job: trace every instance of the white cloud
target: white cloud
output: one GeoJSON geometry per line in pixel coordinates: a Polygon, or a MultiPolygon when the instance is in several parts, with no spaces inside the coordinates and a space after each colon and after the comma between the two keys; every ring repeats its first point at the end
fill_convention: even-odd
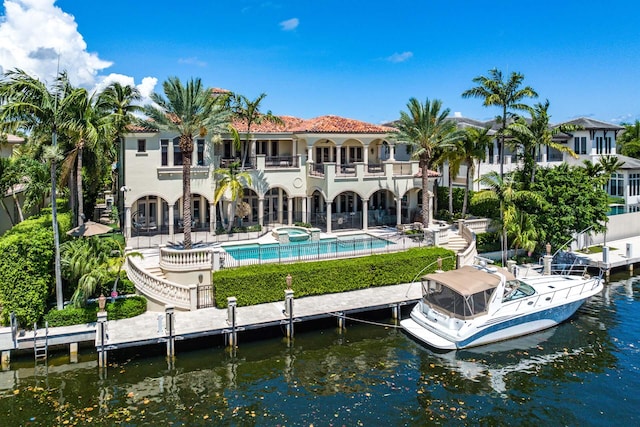
{"type": "Polygon", "coordinates": [[[191,65],[195,65],[200,67],[204,67],[208,64],[204,61],[200,60],[196,57],[190,57],[188,58],[182,58],[178,59],[178,63],[183,64],[191,65]]]}
{"type": "Polygon", "coordinates": [[[54,5],[55,0],[4,0],[5,16],[0,18],[0,62],[3,73],[17,67],[50,83],[58,73],[58,66],[61,71],[66,70],[72,83],[81,86],[93,86],[99,72],[112,65],[111,62],[100,59],[97,54],[88,52],[83,36],[78,32],[75,18],[54,5]]]}
{"type": "Polygon", "coordinates": [[[95,91],[101,91],[113,82],[117,82],[124,86],[127,85],[136,87],[139,91],[141,95],[141,100],[138,104],[143,105],[152,103],[150,97],[152,92],[153,93],[158,81],[158,79],[154,77],[145,77],[140,84],[136,85],[133,77],[120,74],[112,73],[107,76],[102,78],[93,89],[95,91]]]}
{"type": "Polygon", "coordinates": [[[279,23],[280,26],[283,31],[291,31],[296,29],[299,25],[299,19],[297,18],[293,18],[286,20],[279,23]]]}
{"type": "Polygon", "coordinates": [[[392,55],[386,58],[389,62],[395,63],[399,63],[404,62],[413,57],[413,53],[409,51],[404,51],[406,52],[399,53],[395,53],[392,55]]]}

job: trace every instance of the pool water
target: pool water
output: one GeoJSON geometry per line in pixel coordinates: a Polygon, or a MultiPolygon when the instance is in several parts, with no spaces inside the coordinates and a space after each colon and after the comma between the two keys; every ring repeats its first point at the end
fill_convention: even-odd
{"type": "Polygon", "coordinates": [[[236,260],[240,261],[247,260],[263,260],[288,259],[292,258],[297,259],[327,258],[333,254],[338,255],[343,255],[350,252],[356,252],[370,251],[386,248],[391,245],[396,245],[393,242],[364,233],[336,237],[320,239],[319,241],[292,241],[288,244],[271,243],[267,244],[245,244],[224,246],[224,250],[236,260]]]}

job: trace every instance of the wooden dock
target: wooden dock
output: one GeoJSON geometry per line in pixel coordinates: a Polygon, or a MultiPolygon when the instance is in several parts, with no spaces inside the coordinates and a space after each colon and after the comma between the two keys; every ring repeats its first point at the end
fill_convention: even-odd
{"type": "MultiPolygon", "coordinates": [[[[293,316],[289,317],[285,309],[285,296],[283,291],[283,301],[235,308],[235,329],[229,321],[230,309],[209,308],[192,311],[174,311],[173,316],[173,327],[169,327],[167,313],[149,311],[133,318],[108,321],[104,322],[104,343],[101,342],[102,331],[100,322],[84,325],[48,328],[49,345],[75,345],[76,351],[78,343],[93,343],[99,353],[132,347],[163,344],[168,346],[168,350],[173,355],[175,341],[193,339],[217,335],[241,334],[246,331],[314,320],[335,317],[338,325],[343,324],[344,318],[354,314],[385,309],[390,309],[390,317],[399,316],[401,307],[418,301],[421,297],[421,284],[417,282],[358,290],[348,292],[305,297],[296,299],[294,288],[293,301],[293,316]]],[[[13,350],[28,350],[33,348],[33,332],[29,331],[13,340],[10,328],[3,328],[0,332],[0,350],[3,354],[3,363],[8,363],[10,359],[9,352],[13,350]]],[[[38,334],[43,334],[44,329],[39,329],[38,334]]]]}

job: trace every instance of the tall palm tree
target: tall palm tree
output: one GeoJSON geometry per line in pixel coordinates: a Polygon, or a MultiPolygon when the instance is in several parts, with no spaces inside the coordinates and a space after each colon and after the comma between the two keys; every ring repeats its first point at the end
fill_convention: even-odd
{"type": "Polygon", "coordinates": [[[228,114],[219,98],[214,97],[211,90],[204,87],[200,79],[191,79],[184,86],[178,77],[171,77],[163,83],[164,96],[157,93],[152,94],[151,98],[154,103],[144,106],[144,112],[162,129],[177,133],[179,137],[179,145],[182,156],[183,216],[184,232],[184,249],[190,249],[192,245],[191,234],[192,215],[191,210],[191,181],[190,177],[193,148],[193,139],[197,136],[214,135],[219,133],[228,122],[228,114]]]}
{"type": "Polygon", "coordinates": [[[469,127],[465,129],[464,137],[456,144],[460,158],[466,166],[466,177],[465,188],[462,211],[462,216],[466,215],[468,206],[468,200],[471,183],[474,177],[476,161],[484,161],[487,154],[487,149],[492,142],[493,138],[490,134],[490,128],[483,128],[469,127]]]}
{"type": "Polygon", "coordinates": [[[519,148],[523,156],[523,168],[524,182],[533,184],[535,181],[535,175],[537,164],[537,158],[538,154],[543,147],[548,147],[567,154],[578,159],[578,155],[570,148],[565,145],[554,142],[553,137],[561,132],[570,132],[578,128],[573,125],[562,125],[555,127],[551,127],[549,123],[550,117],[548,111],[550,104],[548,100],[543,103],[538,103],[531,107],[525,107],[531,116],[529,122],[520,117],[513,123],[509,125],[507,131],[512,135],[511,144],[519,148]]]}
{"type": "Polygon", "coordinates": [[[63,307],[63,299],[60,263],[59,236],[57,222],[56,188],[57,174],[57,163],[60,158],[57,146],[58,134],[65,131],[71,126],[70,111],[76,100],[74,96],[77,92],[72,87],[65,72],[59,73],[51,89],[43,82],[31,76],[22,70],[16,69],[5,73],[0,84],[0,122],[1,130],[7,132],[21,130],[31,135],[33,140],[42,141],[54,148],[46,151],[47,155],[45,160],[50,161],[51,185],[52,222],[54,240],[54,262],[56,289],[56,306],[60,311],[63,307]]]}
{"type": "Polygon", "coordinates": [[[141,99],[141,95],[138,89],[129,85],[123,85],[115,81],[103,90],[100,98],[100,102],[104,103],[106,108],[111,110],[110,120],[112,124],[115,144],[112,148],[111,155],[113,161],[117,161],[117,176],[112,176],[112,192],[116,194],[119,213],[122,214],[124,209],[124,199],[118,190],[124,183],[124,162],[123,135],[127,132],[127,128],[134,120],[134,114],[142,110],[141,106],[137,104],[141,99]]]}
{"type": "MultiPolygon", "coordinates": [[[[500,221],[501,233],[502,261],[503,265],[506,265],[506,252],[508,248],[508,230],[519,230],[518,226],[520,217],[518,212],[519,208],[518,204],[533,203],[539,205],[545,204],[543,198],[537,193],[519,188],[519,183],[514,181],[513,174],[507,174],[504,178],[494,171],[492,171],[480,177],[480,182],[488,188],[474,194],[473,199],[473,203],[478,203],[488,200],[495,200],[499,202],[501,215],[500,221]]],[[[526,240],[519,236],[515,238],[521,242],[526,240]]]]}
{"type": "MultiPolygon", "coordinates": [[[[241,199],[244,192],[244,188],[250,186],[252,182],[251,176],[247,171],[242,171],[238,162],[234,162],[227,168],[223,168],[216,170],[217,182],[217,187],[214,196],[214,204],[220,203],[224,197],[229,201],[227,216],[228,222],[226,231],[230,232],[233,226],[233,221],[235,217],[237,202],[241,199]]],[[[219,206],[222,214],[222,205],[219,206]]]]}
{"type": "Polygon", "coordinates": [[[626,156],[637,158],[640,158],[640,120],[636,120],[633,124],[623,123],[625,129],[624,131],[617,140],[617,142],[620,147],[620,153],[626,156]]]}
{"type": "Polygon", "coordinates": [[[412,157],[418,159],[422,175],[422,222],[425,227],[429,227],[431,215],[429,191],[429,171],[434,159],[434,151],[453,145],[461,136],[461,132],[457,130],[455,122],[446,119],[450,112],[448,108],[441,111],[442,105],[441,101],[436,99],[431,101],[427,98],[423,105],[415,98],[411,98],[407,105],[408,112],[400,111],[400,118],[393,126],[398,130],[389,136],[393,139],[409,143],[414,147],[412,157]]]}
{"type": "Polygon", "coordinates": [[[241,170],[245,169],[246,162],[248,158],[252,139],[251,129],[254,124],[258,125],[264,122],[270,122],[275,124],[282,125],[283,121],[277,116],[273,115],[271,111],[264,113],[260,113],[260,105],[262,101],[268,94],[262,93],[252,101],[245,96],[237,94],[232,94],[228,100],[233,116],[246,126],[241,131],[237,129],[232,125],[229,127],[236,149],[242,150],[241,165],[241,170]]]}
{"type": "Polygon", "coordinates": [[[496,68],[489,70],[489,76],[480,75],[471,80],[478,85],[461,93],[463,98],[483,98],[483,106],[499,106],[502,110],[502,115],[498,118],[501,126],[499,132],[500,140],[499,144],[500,170],[500,176],[504,177],[504,146],[508,119],[513,116],[510,110],[524,110],[528,107],[521,102],[524,98],[537,98],[538,94],[529,86],[521,87],[524,79],[524,75],[513,71],[506,81],[501,71],[496,68]]]}
{"type": "MultiPolygon", "coordinates": [[[[67,132],[70,136],[73,146],[65,160],[65,169],[75,170],[75,181],[77,198],[76,223],[80,225],[84,222],[83,159],[85,150],[97,150],[100,159],[108,149],[109,140],[113,131],[109,117],[111,113],[100,100],[100,94],[90,94],[86,89],[80,88],[72,91],[76,101],[72,107],[71,123],[67,132]]],[[[93,179],[97,179],[99,171],[93,171],[93,179]]]]}

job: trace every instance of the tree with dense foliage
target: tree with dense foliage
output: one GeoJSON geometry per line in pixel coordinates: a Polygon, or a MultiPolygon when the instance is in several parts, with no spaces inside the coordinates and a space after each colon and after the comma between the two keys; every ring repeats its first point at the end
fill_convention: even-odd
{"type": "Polygon", "coordinates": [[[245,96],[238,94],[231,94],[228,101],[231,111],[234,117],[245,126],[241,131],[232,125],[229,128],[236,149],[241,150],[241,164],[240,169],[244,172],[249,154],[252,137],[251,131],[253,124],[258,125],[264,122],[270,122],[281,126],[284,122],[277,116],[273,115],[271,111],[264,113],[260,113],[260,105],[267,93],[262,93],[252,101],[245,96]]]}
{"type": "Polygon", "coordinates": [[[455,121],[447,120],[450,110],[447,108],[442,111],[442,102],[436,99],[431,101],[427,98],[423,105],[415,98],[411,98],[407,105],[407,112],[401,110],[400,118],[393,126],[398,130],[389,136],[393,139],[410,144],[413,148],[412,157],[418,159],[422,177],[422,222],[425,227],[429,227],[431,216],[429,181],[429,171],[432,166],[435,151],[452,145],[462,136],[462,132],[456,129],[455,121]]]}
{"type": "Polygon", "coordinates": [[[472,81],[478,85],[462,93],[462,98],[483,98],[483,106],[496,106],[502,108],[502,115],[497,118],[501,126],[498,132],[500,139],[498,148],[500,161],[500,176],[504,177],[504,148],[506,133],[508,122],[514,115],[510,110],[526,110],[528,106],[521,101],[526,98],[537,98],[538,95],[534,89],[529,86],[521,87],[524,80],[524,75],[513,71],[506,81],[501,71],[495,68],[489,71],[489,76],[482,75],[474,78],[472,81]]]}
{"type": "Polygon", "coordinates": [[[579,166],[572,166],[565,163],[553,168],[538,168],[535,181],[530,190],[539,194],[546,202],[542,208],[536,210],[531,208],[528,212],[536,215],[535,221],[539,229],[545,230],[546,235],[545,239],[556,249],[560,249],[573,238],[574,234],[592,227],[593,233],[600,233],[604,231],[608,212],[608,198],[600,178],[590,176],[586,168],[579,166]]]}
{"type": "MultiPolygon", "coordinates": [[[[506,266],[506,252],[509,247],[508,242],[508,235],[509,231],[517,233],[529,233],[528,223],[519,213],[523,205],[532,205],[540,207],[544,205],[545,201],[538,193],[531,191],[520,189],[520,183],[515,181],[513,174],[508,174],[502,177],[494,171],[484,175],[480,178],[480,183],[488,188],[475,193],[472,202],[475,203],[480,203],[486,200],[497,200],[500,204],[500,219],[502,258],[502,263],[506,266]]],[[[517,235],[513,238],[521,244],[525,241],[533,240],[531,238],[517,235]]]]}
{"type": "Polygon", "coordinates": [[[150,96],[154,104],[145,105],[144,111],[161,129],[177,133],[179,137],[179,145],[182,156],[183,217],[184,231],[184,247],[189,250],[192,246],[191,231],[192,222],[191,203],[191,168],[194,138],[198,136],[215,135],[222,131],[228,123],[228,114],[220,98],[214,96],[211,89],[204,87],[199,78],[191,79],[184,86],[178,77],[171,77],[163,83],[164,95],[154,93],[150,96]]]}
{"type": "Polygon", "coordinates": [[[616,141],[619,147],[619,152],[623,155],[636,158],[640,158],[640,120],[636,120],[633,124],[625,123],[622,124],[625,129],[616,141]]]}
{"type": "Polygon", "coordinates": [[[225,199],[228,201],[227,220],[227,230],[229,233],[232,229],[236,213],[236,207],[238,202],[242,197],[244,193],[244,188],[250,186],[252,182],[251,176],[248,172],[242,171],[239,162],[234,162],[227,168],[221,168],[216,171],[216,175],[217,187],[215,192],[213,201],[214,205],[220,203],[220,210],[222,215],[222,200],[225,199]]]}
{"type": "MultiPolygon", "coordinates": [[[[29,218],[15,226],[0,238],[0,302],[2,309],[0,316],[2,324],[7,325],[10,313],[14,311],[20,324],[27,327],[32,327],[33,323],[39,321],[46,310],[48,301],[53,292],[52,286],[53,280],[51,261],[54,256],[54,244],[53,233],[50,214],[37,217],[29,218]]],[[[59,222],[57,226],[63,234],[71,228],[70,216],[66,213],[62,213],[57,216],[59,222]]]]}
{"type": "Polygon", "coordinates": [[[62,285],[60,271],[59,238],[57,224],[56,187],[57,177],[57,165],[61,157],[57,144],[58,136],[73,128],[72,112],[77,102],[77,97],[83,95],[80,91],[74,90],[69,81],[66,73],[62,72],[57,77],[50,90],[45,83],[21,70],[13,70],[5,73],[0,84],[0,133],[21,131],[30,135],[31,140],[50,147],[44,150],[44,160],[50,162],[52,218],[55,254],[54,258],[57,304],[57,309],[63,309],[62,285]]]}
{"type": "Polygon", "coordinates": [[[576,130],[576,126],[563,124],[555,127],[551,127],[549,122],[550,118],[548,111],[550,104],[548,100],[543,103],[538,103],[533,106],[524,108],[530,113],[530,121],[520,117],[516,119],[514,123],[510,124],[507,130],[513,138],[509,141],[523,157],[523,183],[528,187],[529,183],[533,183],[535,179],[538,156],[541,150],[547,147],[569,155],[575,158],[578,158],[577,154],[570,148],[563,144],[554,142],[553,137],[561,132],[568,132],[576,130]]]}

